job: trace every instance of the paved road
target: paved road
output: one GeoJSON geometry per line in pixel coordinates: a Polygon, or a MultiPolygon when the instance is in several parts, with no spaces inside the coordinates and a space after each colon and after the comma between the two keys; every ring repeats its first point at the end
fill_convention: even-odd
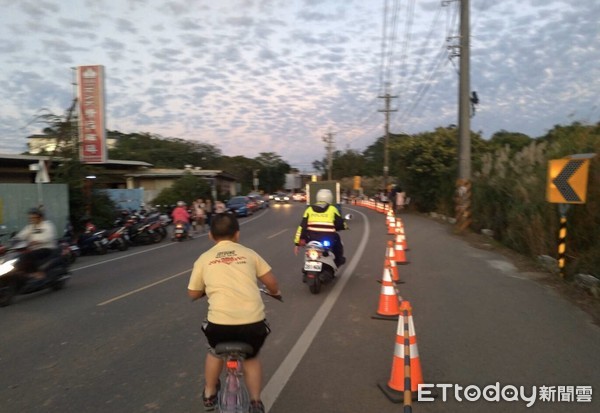
{"type": "MultiPolygon", "coordinates": [[[[165,243],[100,257],[86,257],[77,264],[71,285],[63,291],[19,298],[13,306],[0,310],[0,412],[201,412],[200,391],[204,341],[198,327],[206,311],[206,303],[190,303],[184,293],[194,258],[212,244],[204,235],[194,240],[180,244],[165,243]]],[[[600,329],[591,324],[590,318],[545,287],[519,273],[504,258],[492,252],[476,249],[452,234],[447,226],[416,215],[405,215],[404,220],[408,238],[410,264],[399,267],[402,280],[401,293],[412,305],[420,355],[425,382],[466,385],[524,385],[529,395],[532,386],[594,386],[595,392],[600,382],[600,329]]],[[[372,320],[378,304],[386,240],[384,215],[356,206],[351,230],[343,234],[349,260],[340,279],[317,296],[311,295],[297,273],[302,258],[293,256],[290,242],[302,209],[298,204],[274,208],[242,222],[242,242],[260,252],[273,266],[285,295],[284,304],[267,298],[267,312],[274,330],[263,350],[265,401],[271,413],[324,412],[401,411],[402,405],[391,403],[376,386],[390,377],[397,322],[372,320]]],[[[418,402],[413,405],[414,412],[541,411],[599,411],[598,394],[592,396],[593,404],[537,401],[531,409],[522,402],[457,402],[451,394],[448,401],[418,402]]]]}
{"type": "MultiPolygon", "coordinates": [[[[452,234],[448,226],[414,215],[405,215],[404,220],[409,242],[409,264],[400,267],[402,296],[411,302],[424,378],[427,383],[457,384],[463,386],[475,385],[482,389],[491,384],[524,386],[530,396],[532,386],[593,386],[596,393],[600,384],[600,352],[600,330],[588,316],[524,274],[520,274],[512,264],[499,254],[474,248],[452,234]]],[[[380,291],[374,280],[381,278],[384,239],[374,234],[385,233],[382,220],[366,212],[372,224],[369,250],[352,273],[340,299],[334,307],[317,338],[270,412],[317,412],[401,411],[402,406],[391,404],[375,384],[390,379],[396,322],[374,320],[370,318],[376,310],[380,291]]],[[[536,402],[528,409],[523,402],[458,402],[451,391],[446,401],[422,402],[413,404],[413,412],[504,412],[537,411],[541,412],[600,411],[599,394],[592,396],[593,404],[536,402]]]]}

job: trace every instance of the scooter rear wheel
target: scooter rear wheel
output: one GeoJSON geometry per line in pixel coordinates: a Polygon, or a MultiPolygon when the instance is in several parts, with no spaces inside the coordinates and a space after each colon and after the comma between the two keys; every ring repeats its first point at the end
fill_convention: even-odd
{"type": "Polygon", "coordinates": [[[309,287],[310,292],[313,294],[317,294],[320,292],[321,288],[321,281],[318,274],[307,274],[307,283],[309,287]]]}

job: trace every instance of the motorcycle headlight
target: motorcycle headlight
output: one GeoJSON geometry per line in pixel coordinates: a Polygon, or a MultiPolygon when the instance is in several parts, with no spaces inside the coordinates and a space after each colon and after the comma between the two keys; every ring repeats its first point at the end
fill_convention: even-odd
{"type": "Polygon", "coordinates": [[[17,259],[12,259],[0,264],[0,276],[2,276],[10,272],[14,269],[14,264],[16,263],[17,259]]]}
{"type": "Polygon", "coordinates": [[[319,251],[318,251],[314,249],[308,249],[306,253],[307,257],[311,260],[316,260],[318,259],[320,255],[319,251]]]}

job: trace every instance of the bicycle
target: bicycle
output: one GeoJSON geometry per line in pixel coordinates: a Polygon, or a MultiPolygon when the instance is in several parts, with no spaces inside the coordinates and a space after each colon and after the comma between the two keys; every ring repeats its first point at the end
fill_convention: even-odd
{"type": "MultiPolygon", "coordinates": [[[[215,353],[219,356],[225,359],[225,365],[226,369],[225,380],[223,389],[219,391],[218,398],[218,408],[221,413],[247,413],[250,408],[250,401],[249,394],[243,379],[243,362],[247,355],[253,353],[253,348],[249,344],[242,342],[224,342],[218,344],[215,348],[215,353]]],[[[264,288],[260,288],[261,292],[283,302],[282,297],[272,295],[264,288]]]]}

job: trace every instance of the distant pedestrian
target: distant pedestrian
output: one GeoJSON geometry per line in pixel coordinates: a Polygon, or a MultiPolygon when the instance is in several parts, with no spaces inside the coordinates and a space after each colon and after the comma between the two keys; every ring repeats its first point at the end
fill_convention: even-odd
{"type": "Polygon", "coordinates": [[[223,213],[226,212],[226,208],[225,204],[221,201],[217,200],[215,203],[214,213],[217,214],[223,213]]]}
{"type": "Polygon", "coordinates": [[[195,231],[205,231],[206,220],[205,205],[203,199],[199,198],[193,202],[193,208],[194,218],[193,222],[195,231]]]}
{"type": "Polygon", "coordinates": [[[210,228],[211,223],[211,219],[214,211],[213,212],[213,207],[212,202],[210,198],[207,198],[205,204],[205,209],[204,207],[206,219],[206,223],[210,228]]]}
{"type": "Polygon", "coordinates": [[[396,194],[395,197],[395,213],[399,213],[404,207],[406,202],[406,193],[404,192],[402,188],[397,188],[396,194]]]}

